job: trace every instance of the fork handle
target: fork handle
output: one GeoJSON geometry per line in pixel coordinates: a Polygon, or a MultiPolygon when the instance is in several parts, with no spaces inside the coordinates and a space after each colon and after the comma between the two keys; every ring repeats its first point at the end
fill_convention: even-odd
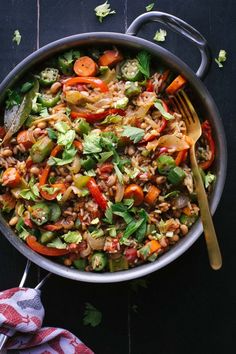
{"type": "Polygon", "coordinates": [[[204,186],[200,172],[198,166],[195,153],[195,145],[192,145],[190,149],[190,157],[192,169],[196,190],[198,202],[200,208],[201,216],[207,248],[208,252],[209,260],[211,267],[215,270],[221,269],[222,264],[222,259],[220,250],[213,222],[211,213],[209,207],[207,195],[204,186]]]}

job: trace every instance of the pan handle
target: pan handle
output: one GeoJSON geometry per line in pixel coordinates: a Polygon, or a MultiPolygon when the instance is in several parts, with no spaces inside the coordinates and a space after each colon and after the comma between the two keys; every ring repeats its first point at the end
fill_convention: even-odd
{"type": "Polygon", "coordinates": [[[154,12],[149,12],[141,15],[135,19],[127,29],[126,34],[131,35],[136,35],[140,28],[146,23],[150,21],[159,22],[165,24],[169,28],[175,32],[181,35],[193,43],[199,49],[201,56],[201,62],[196,74],[200,79],[203,79],[207,73],[211,62],[211,56],[208,44],[205,38],[194,28],[182,20],[170,14],[165,13],[161,12],[153,11],[154,12]]]}

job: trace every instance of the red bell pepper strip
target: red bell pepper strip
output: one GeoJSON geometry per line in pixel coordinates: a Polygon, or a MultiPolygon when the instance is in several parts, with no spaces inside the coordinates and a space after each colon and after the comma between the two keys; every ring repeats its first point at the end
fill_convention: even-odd
{"type": "Polygon", "coordinates": [[[148,92],[153,92],[154,90],[154,85],[152,81],[150,80],[147,81],[146,90],[148,92]]]}
{"type": "Polygon", "coordinates": [[[85,118],[87,122],[92,123],[94,123],[103,119],[109,115],[112,115],[117,114],[123,116],[125,115],[125,111],[121,109],[109,109],[105,111],[100,113],[79,112],[75,112],[73,110],[70,114],[72,119],[77,119],[75,118],[81,117],[85,118]]]}
{"type": "Polygon", "coordinates": [[[101,192],[94,178],[90,178],[90,179],[87,183],[87,187],[89,190],[92,196],[96,202],[100,207],[103,211],[105,211],[107,207],[107,201],[105,197],[101,192]]]}
{"type": "Polygon", "coordinates": [[[185,161],[187,157],[188,151],[189,150],[185,149],[183,150],[178,152],[177,157],[175,159],[176,166],[178,166],[183,162],[185,161]]]}
{"type": "Polygon", "coordinates": [[[215,143],[212,136],[212,131],[211,126],[208,120],[207,120],[202,123],[202,133],[207,142],[209,146],[209,149],[211,153],[211,156],[209,160],[199,163],[199,167],[203,169],[204,170],[208,169],[212,164],[214,160],[215,156],[215,143]]]}
{"type": "Polygon", "coordinates": [[[101,92],[108,92],[108,87],[106,83],[100,79],[95,77],[73,77],[75,78],[71,78],[65,81],[64,84],[63,90],[65,90],[67,87],[76,85],[77,84],[89,84],[94,87],[100,88],[101,92]]]}
{"type": "MultiPolygon", "coordinates": [[[[51,168],[51,166],[47,165],[46,166],[43,170],[41,177],[39,181],[39,187],[41,187],[46,184],[47,184],[48,175],[49,175],[51,168]]],[[[42,188],[40,188],[40,193],[43,198],[47,200],[51,200],[55,199],[56,196],[54,194],[50,194],[45,191],[42,190],[42,188]]],[[[50,155],[50,156],[55,157],[62,149],[63,148],[59,145],[55,146],[50,155]]],[[[56,195],[61,192],[59,191],[55,192],[57,193],[56,195]]]]}
{"type": "Polygon", "coordinates": [[[48,247],[43,245],[38,242],[35,236],[34,236],[31,235],[26,238],[26,242],[28,246],[36,252],[43,255],[48,256],[62,256],[69,253],[69,250],[67,249],[60,249],[48,247]]]}
{"type": "Polygon", "coordinates": [[[84,150],[83,149],[83,146],[81,142],[77,140],[76,139],[73,143],[74,146],[80,151],[84,150]]]}
{"type": "Polygon", "coordinates": [[[47,230],[48,231],[53,231],[51,232],[61,230],[63,227],[63,225],[59,223],[54,223],[56,224],[49,224],[44,226],[43,229],[47,230]]]}

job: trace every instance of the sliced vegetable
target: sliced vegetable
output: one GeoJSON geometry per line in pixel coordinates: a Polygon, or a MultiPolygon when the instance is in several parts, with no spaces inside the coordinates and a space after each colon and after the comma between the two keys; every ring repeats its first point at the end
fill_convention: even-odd
{"type": "Polygon", "coordinates": [[[136,59],[128,59],[122,64],[121,69],[121,74],[123,79],[129,81],[137,81],[141,80],[142,76],[142,73],[140,69],[139,61],[136,59]]]}
{"type": "Polygon", "coordinates": [[[129,199],[133,199],[134,201],[134,206],[138,206],[139,205],[143,202],[144,198],[144,194],[142,189],[139,185],[135,184],[129,184],[131,185],[127,186],[124,192],[124,198],[129,199]]]}
{"type": "Polygon", "coordinates": [[[52,140],[47,136],[44,136],[44,137],[38,140],[32,147],[30,151],[30,155],[33,162],[38,163],[39,163],[45,160],[45,158],[49,156],[51,151],[52,151],[54,145],[52,140]]]}
{"type": "Polygon", "coordinates": [[[177,166],[173,168],[169,171],[169,172],[167,176],[168,181],[174,185],[179,184],[183,181],[186,176],[185,172],[179,167],[177,166]]]}
{"type": "Polygon", "coordinates": [[[75,176],[74,179],[75,186],[80,189],[84,188],[84,186],[85,188],[87,184],[91,177],[89,176],[85,176],[81,175],[79,176],[75,176]]]}
{"type": "Polygon", "coordinates": [[[87,77],[92,77],[96,75],[98,70],[98,67],[94,60],[87,56],[83,56],[83,57],[78,58],[75,62],[73,67],[74,71],[78,76],[87,77]]]}
{"type": "Polygon", "coordinates": [[[75,123],[75,128],[78,133],[83,136],[84,134],[88,134],[89,133],[91,129],[90,124],[85,120],[87,119],[83,119],[82,118],[78,119],[75,123]]]}
{"type": "Polygon", "coordinates": [[[155,252],[159,250],[161,247],[160,243],[159,242],[155,240],[152,240],[148,242],[139,250],[139,256],[144,260],[145,260],[151,255],[155,252]]]}
{"type": "Polygon", "coordinates": [[[92,123],[94,123],[101,120],[110,115],[119,114],[117,115],[123,116],[125,115],[125,111],[123,109],[113,108],[112,109],[108,109],[103,112],[99,113],[78,112],[71,112],[71,118],[74,119],[78,118],[79,117],[85,118],[87,122],[92,123]]]}
{"type": "Polygon", "coordinates": [[[36,252],[43,255],[48,256],[55,256],[55,257],[64,255],[69,253],[69,250],[67,249],[59,249],[51,247],[48,247],[43,245],[38,242],[37,241],[36,237],[31,235],[26,238],[26,242],[28,246],[36,252]]]}
{"type": "Polygon", "coordinates": [[[120,257],[114,257],[114,256],[109,258],[108,263],[109,268],[110,272],[113,272],[125,270],[129,268],[128,262],[127,258],[121,255],[120,257]]]}
{"type": "Polygon", "coordinates": [[[176,166],[178,166],[183,162],[185,161],[187,157],[188,151],[189,150],[185,149],[183,150],[178,152],[176,159],[175,157],[175,162],[176,166]]]}
{"type": "Polygon", "coordinates": [[[34,137],[33,131],[29,130],[23,130],[25,131],[20,131],[17,136],[17,142],[20,146],[21,143],[23,145],[25,149],[28,149],[32,147],[32,146],[36,141],[34,137]]]}
{"type": "Polygon", "coordinates": [[[161,192],[161,190],[153,185],[152,184],[149,188],[147,193],[144,199],[144,202],[150,205],[154,205],[157,200],[157,199],[161,192]]]}
{"type": "Polygon", "coordinates": [[[102,92],[108,92],[108,87],[106,83],[102,80],[98,78],[92,77],[74,77],[76,78],[72,78],[65,81],[64,86],[65,88],[73,86],[77,84],[90,84],[91,86],[99,88],[101,91],[102,92]]]}
{"type": "Polygon", "coordinates": [[[170,156],[168,155],[162,155],[158,157],[157,162],[158,171],[160,174],[164,174],[164,175],[168,174],[171,169],[176,166],[175,160],[170,156]]]}
{"type": "Polygon", "coordinates": [[[39,226],[44,224],[49,220],[50,216],[50,210],[48,205],[42,202],[40,203],[38,203],[32,206],[30,212],[30,217],[33,222],[37,225],[39,225],[39,226]]]}
{"type": "Polygon", "coordinates": [[[41,70],[39,81],[41,85],[45,86],[49,86],[53,84],[53,83],[57,81],[59,74],[59,73],[58,69],[52,68],[45,68],[42,72],[41,70]]]}
{"type": "Polygon", "coordinates": [[[137,95],[141,93],[141,87],[136,83],[130,82],[126,87],[125,91],[125,95],[128,97],[132,97],[137,95]]]}
{"type": "Polygon", "coordinates": [[[196,221],[198,217],[196,216],[198,215],[187,215],[183,214],[180,216],[180,220],[181,224],[183,224],[189,227],[191,227],[196,221]]]}
{"type": "Polygon", "coordinates": [[[17,169],[13,167],[8,167],[4,172],[2,176],[2,185],[5,186],[12,188],[14,188],[18,186],[21,182],[21,177],[17,169]]]}
{"type": "Polygon", "coordinates": [[[104,66],[112,67],[116,65],[119,62],[123,60],[123,57],[121,53],[117,50],[106,50],[103,55],[99,58],[98,62],[99,66],[101,66],[106,67],[104,66]]]}
{"type": "Polygon", "coordinates": [[[106,267],[107,263],[107,255],[104,253],[100,252],[96,252],[92,255],[90,263],[92,268],[92,270],[96,271],[100,271],[104,269],[106,267]]]}
{"type": "Polygon", "coordinates": [[[49,108],[53,107],[60,101],[61,97],[60,98],[61,92],[60,92],[55,96],[47,94],[42,94],[38,96],[38,101],[45,107],[49,108]]]}
{"type": "Polygon", "coordinates": [[[34,85],[34,83],[32,82],[25,82],[22,86],[20,91],[22,92],[20,93],[25,93],[29,91],[34,85]]]}
{"type": "Polygon", "coordinates": [[[178,90],[182,89],[184,85],[185,85],[187,81],[186,80],[183,76],[179,75],[178,75],[166,89],[166,93],[168,93],[170,95],[174,95],[178,90]]]}
{"type": "Polygon", "coordinates": [[[204,170],[208,169],[212,164],[214,160],[215,156],[215,144],[214,140],[212,136],[212,131],[211,126],[208,120],[206,120],[206,121],[202,123],[202,133],[206,140],[208,145],[209,145],[209,150],[211,154],[210,159],[206,161],[202,162],[199,163],[199,167],[203,169],[204,170]]]}
{"type": "Polygon", "coordinates": [[[94,178],[90,178],[88,182],[87,183],[87,187],[89,190],[92,196],[96,202],[100,207],[103,211],[105,211],[107,207],[107,200],[103,194],[101,192],[94,178]]]}

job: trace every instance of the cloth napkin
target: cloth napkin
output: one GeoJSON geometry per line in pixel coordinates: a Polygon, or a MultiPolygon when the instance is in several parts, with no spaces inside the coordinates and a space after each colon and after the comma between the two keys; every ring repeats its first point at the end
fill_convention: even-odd
{"type": "Polygon", "coordinates": [[[29,288],[13,288],[11,289],[0,292],[0,333],[7,335],[9,338],[4,346],[7,350],[14,349],[19,353],[23,354],[94,354],[94,352],[82,343],[75,335],[64,329],[49,327],[41,328],[45,312],[40,297],[41,291],[29,288]]]}

